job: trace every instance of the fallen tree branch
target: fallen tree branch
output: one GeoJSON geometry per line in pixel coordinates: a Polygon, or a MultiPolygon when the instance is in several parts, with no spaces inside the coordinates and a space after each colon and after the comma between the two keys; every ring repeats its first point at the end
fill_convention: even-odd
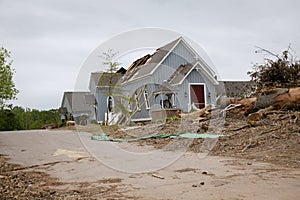
{"type": "Polygon", "coordinates": [[[248,148],[252,148],[256,146],[257,144],[257,142],[254,143],[250,142],[249,144],[244,147],[241,151],[242,152],[246,151],[248,148]]]}
{"type": "Polygon", "coordinates": [[[261,135],[275,131],[281,129],[281,127],[280,127],[273,129],[261,132],[261,133],[258,134],[261,135]]]}
{"type": "Polygon", "coordinates": [[[245,128],[249,128],[251,126],[248,124],[243,126],[233,129],[227,131],[236,131],[241,130],[245,128]]]}

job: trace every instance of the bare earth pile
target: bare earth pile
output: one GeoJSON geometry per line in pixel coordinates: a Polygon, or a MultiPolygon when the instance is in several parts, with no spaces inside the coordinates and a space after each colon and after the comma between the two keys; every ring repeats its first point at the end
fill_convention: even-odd
{"type": "Polygon", "coordinates": [[[213,155],[237,157],[253,159],[260,161],[265,161],[290,167],[300,167],[300,119],[294,117],[300,113],[291,112],[286,114],[275,114],[269,115],[258,123],[256,126],[250,126],[246,120],[229,118],[226,119],[224,133],[227,137],[220,138],[217,143],[212,152],[213,155]]]}
{"type": "MultiPolygon", "coordinates": [[[[99,130],[110,135],[113,138],[130,138],[161,134],[173,134],[185,132],[204,134],[204,133],[225,135],[217,139],[190,139],[177,137],[175,138],[153,138],[133,142],[142,145],[148,145],[159,149],[163,149],[169,151],[182,149],[192,151],[197,153],[203,151],[206,142],[210,155],[227,156],[269,162],[287,167],[300,168],[300,112],[294,110],[299,110],[299,98],[300,88],[298,88],[297,95],[290,95],[286,92],[274,97],[274,93],[268,93],[268,98],[252,99],[248,99],[233,103],[231,108],[214,110],[209,107],[198,111],[181,116],[181,119],[173,119],[162,122],[136,125],[127,127],[109,126],[105,126],[100,129],[98,125],[94,125],[94,127],[84,127],[82,131],[91,128],[89,132],[99,135],[99,130]],[[286,101],[281,100],[277,102],[283,102],[291,108],[296,108],[291,110],[276,109],[275,104],[269,105],[269,99],[275,99],[278,97],[286,101]],[[267,105],[262,109],[249,115],[246,113],[253,108],[253,101],[262,105],[267,105]],[[293,102],[293,104],[286,104],[286,102],[293,102]],[[291,100],[291,97],[298,97],[291,100]]],[[[63,183],[51,177],[45,173],[34,171],[33,167],[24,167],[13,164],[9,164],[4,156],[0,154],[0,199],[109,199],[134,199],[134,197],[126,196],[126,189],[122,188],[122,179],[111,179],[99,180],[96,188],[88,187],[90,183],[75,183],[75,189],[62,189],[58,186],[64,186],[69,183],[63,183]]],[[[293,92],[297,90],[289,90],[293,92]]]]}
{"type": "MultiPolygon", "coordinates": [[[[245,116],[236,114],[237,110],[232,109],[223,120],[218,121],[223,125],[216,128],[217,124],[210,125],[212,119],[210,114],[203,115],[202,111],[197,111],[191,114],[182,117],[182,119],[172,120],[162,124],[150,124],[137,126],[129,128],[121,129],[117,127],[111,128],[103,128],[104,132],[109,133],[112,138],[131,138],[138,133],[150,134],[144,132],[147,130],[154,134],[173,134],[183,132],[202,133],[223,134],[225,137],[220,137],[215,145],[210,151],[210,155],[237,157],[262,161],[270,162],[288,167],[300,167],[300,113],[296,111],[273,111],[268,114],[262,119],[252,124],[245,116]],[[152,129],[154,125],[158,129],[152,129]]],[[[139,145],[149,145],[159,149],[163,148],[167,150],[172,150],[181,148],[186,149],[185,145],[189,145],[188,150],[196,153],[201,152],[204,139],[178,139],[165,138],[159,139],[157,138],[138,141],[139,145]]]]}

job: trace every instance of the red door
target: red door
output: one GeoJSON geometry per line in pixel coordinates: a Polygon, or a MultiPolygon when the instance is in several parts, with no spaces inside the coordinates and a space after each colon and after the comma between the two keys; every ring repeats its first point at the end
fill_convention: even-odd
{"type": "Polygon", "coordinates": [[[204,85],[191,85],[190,87],[191,103],[191,104],[195,103],[193,104],[198,108],[204,108],[205,106],[205,100],[204,85]]]}

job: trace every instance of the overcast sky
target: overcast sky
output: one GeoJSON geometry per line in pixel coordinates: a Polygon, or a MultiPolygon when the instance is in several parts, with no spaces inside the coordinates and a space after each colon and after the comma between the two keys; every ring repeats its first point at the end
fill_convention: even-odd
{"type": "Polygon", "coordinates": [[[12,103],[19,106],[41,109],[59,108],[63,92],[74,90],[76,79],[83,64],[93,50],[112,37],[123,32],[146,27],[154,27],[172,30],[190,38],[204,49],[214,64],[222,80],[244,80],[248,78],[246,74],[254,63],[263,61],[264,54],[255,54],[255,46],[260,46],[279,54],[291,43],[294,50],[299,57],[300,47],[299,34],[300,4],[298,0],[228,0],[224,1],[209,0],[172,0],[123,0],[117,1],[111,0],[0,0],[0,45],[10,50],[14,61],[12,66],[16,69],[15,80],[17,88],[21,91],[18,95],[18,100],[12,103]]]}

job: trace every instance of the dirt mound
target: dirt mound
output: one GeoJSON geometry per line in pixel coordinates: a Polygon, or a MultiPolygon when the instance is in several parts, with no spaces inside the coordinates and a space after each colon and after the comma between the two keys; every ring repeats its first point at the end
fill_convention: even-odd
{"type": "MultiPolygon", "coordinates": [[[[135,126],[128,128],[120,128],[116,127],[104,128],[107,133],[114,138],[130,138],[139,134],[173,134],[186,131],[197,133],[217,133],[225,135],[219,138],[213,149],[209,149],[211,155],[238,157],[275,163],[289,167],[300,167],[300,116],[299,112],[293,111],[274,111],[270,112],[254,124],[249,122],[248,118],[243,115],[236,114],[241,107],[235,109],[231,109],[227,116],[221,120],[214,122],[214,115],[218,116],[222,115],[221,109],[210,112],[197,111],[187,115],[183,115],[181,119],[170,120],[162,124],[150,124],[135,126]]],[[[139,145],[149,145],[159,149],[164,148],[167,150],[181,149],[192,151],[197,153],[203,151],[203,142],[211,139],[187,139],[157,138],[138,141],[139,145]]]]}
{"type": "Polygon", "coordinates": [[[244,119],[226,118],[226,126],[223,132],[226,136],[219,139],[212,152],[213,155],[228,156],[245,158],[271,162],[291,167],[300,167],[300,119],[294,117],[299,113],[295,112],[288,112],[284,114],[273,114],[269,115],[254,126],[250,126],[247,121],[244,119]]]}

